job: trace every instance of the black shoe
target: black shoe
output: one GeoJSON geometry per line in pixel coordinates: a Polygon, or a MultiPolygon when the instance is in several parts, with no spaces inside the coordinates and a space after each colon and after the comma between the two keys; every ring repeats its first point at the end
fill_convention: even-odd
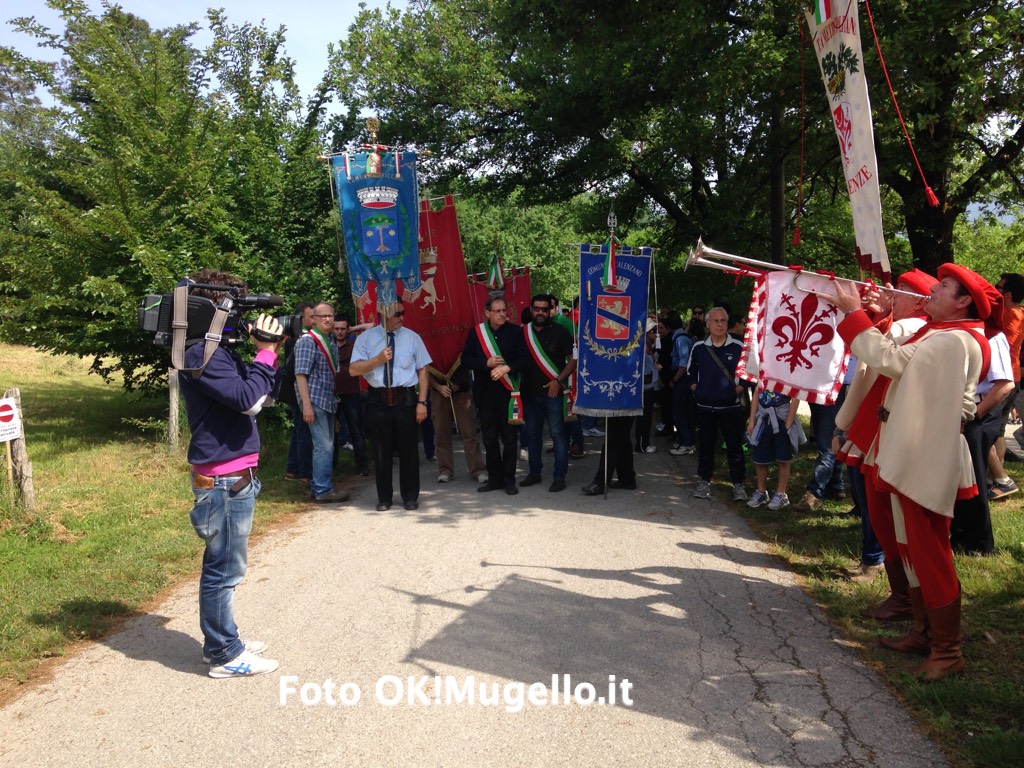
{"type": "Polygon", "coordinates": [[[376,507],[376,511],[381,512],[390,510],[392,504],[379,503],[376,507]]]}
{"type": "Polygon", "coordinates": [[[528,475],[519,482],[519,487],[527,487],[538,484],[542,483],[542,477],[535,475],[528,475]]]}
{"type": "Polygon", "coordinates": [[[514,483],[509,485],[506,485],[504,489],[507,495],[517,495],[519,491],[514,483]]]}
{"type": "Polygon", "coordinates": [[[630,484],[625,484],[620,481],[621,480],[613,479],[609,481],[609,488],[615,489],[636,490],[637,486],[635,482],[630,484]]]}
{"type": "Polygon", "coordinates": [[[370,471],[366,468],[362,468],[357,470],[356,474],[361,477],[366,477],[370,476],[370,471]]]}
{"type": "Polygon", "coordinates": [[[478,486],[477,492],[482,493],[490,492],[500,490],[504,487],[500,485],[493,485],[489,483],[485,483],[485,484],[478,486]]]}
{"type": "Polygon", "coordinates": [[[559,492],[565,490],[566,484],[564,480],[560,479],[555,479],[548,488],[549,492],[559,492]]]}
{"type": "Polygon", "coordinates": [[[581,490],[582,494],[588,496],[598,496],[604,494],[604,489],[595,483],[584,486],[581,490]]]}
{"type": "Polygon", "coordinates": [[[418,510],[418,501],[404,501],[404,508],[409,511],[418,510]]]}
{"type": "Polygon", "coordinates": [[[583,446],[577,445],[573,446],[570,446],[569,455],[569,459],[578,459],[584,457],[585,453],[583,446]]]}
{"type": "Polygon", "coordinates": [[[318,503],[327,504],[342,503],[348,501],[350,496],[347,492],[339,490],[333,490],[329,492],[315,497],[314,500],[318,503]]]}

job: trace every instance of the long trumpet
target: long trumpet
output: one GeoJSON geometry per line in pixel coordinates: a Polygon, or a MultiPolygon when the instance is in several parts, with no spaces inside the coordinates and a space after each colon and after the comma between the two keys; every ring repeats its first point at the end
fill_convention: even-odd
{"type": "MultiPolygon", "coordinates": [[[[771,270],[786,270],[790,267],[730,254],[710,248],[699,239],[696,248],[690,251],[684,267],[684,271],[691,266],[703,266],[742,276],[756,276],[758,272],[712,260],[716,258],[752,266],[760,271],[771,270]]],[[[901,294],[921,299],[930,299],[929,295],[876,285],[873,283],[838,277],[831,277],[834,279],[895,294],[901,294]]],[[[822,297],[832,297],[832,295],[801,287],[797,284],[800,274],[794,280],[794,286],[805,292],[822,297]]]]}

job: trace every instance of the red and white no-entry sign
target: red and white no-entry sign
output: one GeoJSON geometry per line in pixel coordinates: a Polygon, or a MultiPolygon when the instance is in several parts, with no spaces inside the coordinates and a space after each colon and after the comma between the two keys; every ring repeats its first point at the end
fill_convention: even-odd
{"type": "Polygon", "coordinates": [[[0,401],[0,442],[6,442],[19,438],[21,433],[21,423],[15,399],[13,398],[2,398],[0,401]]]}

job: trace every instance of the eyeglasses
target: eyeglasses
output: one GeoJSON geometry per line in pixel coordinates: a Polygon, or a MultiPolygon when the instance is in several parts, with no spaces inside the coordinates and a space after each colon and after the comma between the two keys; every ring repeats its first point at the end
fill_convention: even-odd
{"type": "Polygon", "coordinates": [[[544,307],[532,306],[531,309],[534,312],[550,312],[552,308],[548,307],[544,307]]]}
{"type": "Polygon", "coordinates": [[[403,311],[398,311],[391,314],[391,317],[403,317],[405,313],[404,309],[403,311]]]}
{"type": "Polygon", "coordinates": [[[322,319],[320,320],[330,318],[333,322],[334,315],[332,314],[315,314],[313,315],[315,318],[322,319]]]}
{"type": "Polygon", "coordinates": [[[507,308],[495,308],[488,310],[489,312],[498,313],[507,313],[507,308]]]}
{"type": "Polygon", "coordinates": [[[702,315],[704,314],[704,310],[699,309],[695,309],[691,311],[693,315],[702,315]]]}

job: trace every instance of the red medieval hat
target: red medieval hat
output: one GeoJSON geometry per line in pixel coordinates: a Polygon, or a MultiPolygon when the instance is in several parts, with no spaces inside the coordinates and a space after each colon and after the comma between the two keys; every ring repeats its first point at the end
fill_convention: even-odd
{"type": "Polygon", "coordinates": [[[965,267],[951,263],[941,264],[938,270],[938,275],[940,280],[947,276],[964,286],[971,297],[976,309],[979,319],[985,321],[987,331],[990,335],[1002,329],[1003,296],[990,283],[977,273],[965,267]]]}
{"type": "Polygon", "coordinates": [[[906,288],[912,291],[923,295],[928,296],[932,287],[939,282],[936,278],[918,269],[913,269],[902,274],[895,284],[898,286],[902,283],[906,288]]]}

